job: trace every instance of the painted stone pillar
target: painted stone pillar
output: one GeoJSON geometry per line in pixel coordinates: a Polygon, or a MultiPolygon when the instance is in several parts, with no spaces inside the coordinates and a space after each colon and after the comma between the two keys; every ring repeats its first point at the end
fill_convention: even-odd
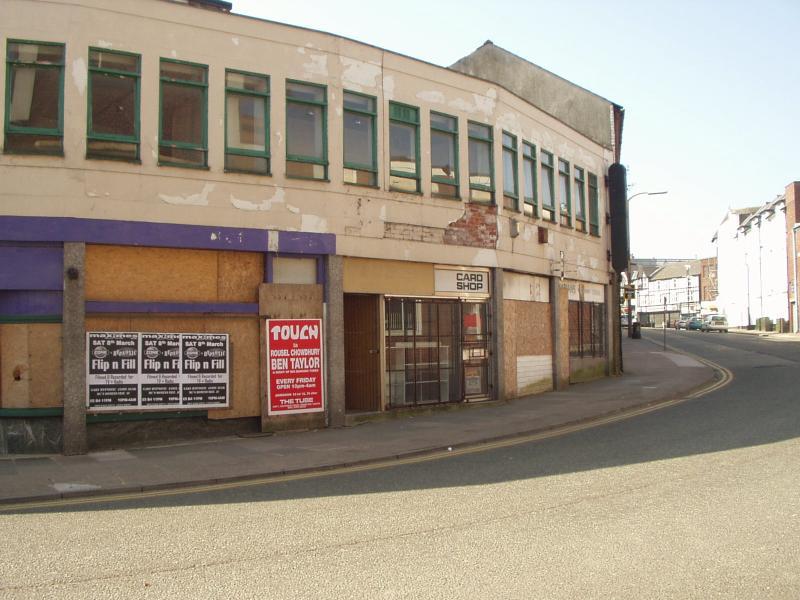
{"type": "Polygon", "coordinates": [[[64,243],[64,258],[62,340],[63,404],[63,453],[67,455],[86,454],[88,450],[86,418],[86,362],[85,297],[85,243],[64,243]]]}

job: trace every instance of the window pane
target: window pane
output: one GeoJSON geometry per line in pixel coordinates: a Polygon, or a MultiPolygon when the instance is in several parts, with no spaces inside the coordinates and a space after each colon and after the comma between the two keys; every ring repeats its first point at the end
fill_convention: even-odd
{"type": "Polygon", "coordinates": [[[491,162],[490,158],[491,148],[491,144],[487,142],[470,139],[469,146],[470,183],[487,186],[491,186],[491,162]]]}
{"type": "Polygon", "coordinates": [[[162,82],[162,140],[166,141],[187,143],[199,146],[203,144],[203,132],[202,128],[204,116],[203,109],[205,89],[164,82],[162,82]]]}
{"type": "Polygon", "coordinates": [[[455,139],[453,135],[431,130],[431,147],[432,177],[438,177],[452,179],[456,178],[455,139]]]}
{"type": "Polygon", "coordinates": [[[205,67],[171,62],[167,61],[161,61],[161,76],[163,77],[191,82],[206,83],[206,75],[207,71],[205,67]]]}
{"type": "Polygon", "coordinates": [[[126,136],[133,137],[135,133],[135,104],[136,78],[126,77],[93,72],[90,74],[91,96],[92,133],[126,136]]]}
{"type": "Polygon", "coordinates": [[[265,101],[263,97],[248,96],[227,92],[227,148],[264,152],[266,148],[266,134],[265,101]]]}
{"type": "Polygon", "coordinates": [[[457,131],[457,120],[454,118],[434,113],[431,113],[430,118],[432,127],[436,127],[440,129],[443,129],[454,132],[457,131]]]}
{"type": "Polygon", "coordinates": [[[60,69],[52,68],[40,68],[11,65],[11,99],[8,118],[10,124],[14,126],[57,130],[59,126],[59,107],[60,69]]]}
{"type": "Polygon", "coordinates": [[[323,107],[308,105],[287,103],[287,151],[290,155],[307,157],[320,160],[324,160],[323,129],[323,107]]]}
{"type": "Polygon", "coordinates": [[[512,195],[517,195],[516,182],[515,164],[516,153],[504,148],[503,153],[503,162],[504,168],[503,183],[504,193],[512,195]]]}
{"type": "Polygon", "coordinates": [[[417,171],[416,158],[417,154],[416,139],[416,126],[402,123],[392,122],[390,125],[390,170],[417,176],[417,171]]]}
{"type": "Polygon", "coordinates": [[[226,72],[226,87],[235,88],[265,94],[269,92],[268,79],[262,76],[249,75],[235,72],[226,72]]]}
{"type": "Polygon", "coordinates": [[[57,45],[18,43],[8,43],[8,59],[12,61],[35,62],[41,64],[63,64],[64,60],[64,45],[57,45]]]}
{"type": "Polygon", "coordinates": [[[114,52],[107,52],[92,50],[89,54],[89,64],[91,68],[108,69],[133,73],[139,73],[139,57],[135,56],[119,54],[114,52]]]}
{"type": "Polygon", "coordinates": [[[286,91],[287,99],[293,99],[316,102],[323,103],[325,102],[325,89],[320,87],[310,85],[288,82],[286,84],[286,91]]]}
{"type": "Polygon", "coordinates": [[[375,99],[368,97],[350,93],[344,93],[344,99],[343,103],[345,109],[352,109],[370,112],[375,112],[375,99]]]}
{"type": "Polygon", "coordinates": [[[344,112],[344,160],[346,164],[353,164],[367,166],[374,166],[374,160],[373,131],[374,127],[373,118],[367,115],[349,112],[344,112]]]}

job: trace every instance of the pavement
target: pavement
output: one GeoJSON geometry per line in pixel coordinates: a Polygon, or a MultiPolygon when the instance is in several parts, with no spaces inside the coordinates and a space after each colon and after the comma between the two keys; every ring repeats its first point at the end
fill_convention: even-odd
{"type": "Polygon", "coordinates": [[[90,496],[106,496],[274,477],[388,461],[463,448],[548,432],[552,435],[637,414],[648,409],[695,396],[727,379],[726,371],[696,358],[670,350],[646,339],[632,340],[623,337],[624,375],[569,386],[567,390],[534,395],[508,401],[460,405],[458,410],[435,411],[406,417],[365,423],[352,427],[283,433],[260,437],[233,436],[139,448],[124,448],[78,456],[38,455],[0,457],[0,508],[14,504],[90,496]]]}

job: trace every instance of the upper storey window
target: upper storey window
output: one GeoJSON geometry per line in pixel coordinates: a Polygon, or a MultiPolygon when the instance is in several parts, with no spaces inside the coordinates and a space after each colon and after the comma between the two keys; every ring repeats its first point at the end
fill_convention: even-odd
{"type": "Polygon", "coordinates": [[[87,142],[87,157],[137,161],[139,157],[139,109],[140,55],[89,48],[89,68],[87,142]]]}
{"type": "Polygon", "coordinates": [[[161,102],[160,107],[159,164],[186,167],[207,167],[207,109],[208,71],[207,66],[161,58],[160,67],[161,102]]]}
{"type": "Polygon", "coordinates": [[[554,179],[554,159],[553,154],[543,150],[540,153],[541,192],[542,204],[542,218],[554,222],[556,221],[555,204],[554,179]]]}
{"type": "Polygon", "coordinates": [[[537,199],[536,152],[536,147],[529,143],[523,141],[522,145],[523,163],[524,199],[524,213],[533,217],[537,217],[537,199]]]}
{"type": "Polygon", "coordinates": [[[582,232],[586,232],[586,226],[585,185],[586,187],[584,169],[575,166],[574,171],[574,191],[575,213],[576,229],[582,232]]]}
{"type": "Polygon", "coordinates": [[[288,176],[307,179],[328,180],[327,141],[327,91],[325,86],[286,80],[286,135],[287,141],[286,172],[288,176]]]}
{"type": "Polygon", "coordinates": [[[458,182],[459,178],[458,171],[458,122],[456,118],[435,112],[430,113],[431,126],[431,192],[436,195],[454,198],[458,198],[459,194],[458,182]]]}
{"type": "Polygon", "coordinates": [[[389,106],[390,114],[390,189],[403,192],[420,192],[419,121],[419,108],[394,102],[390,102],[389,106]]]}
{"type": "Polygon", "coordinates": [[[558,162],[559,172],[559,197],[560,203],[561,225],[571,227],[571,203],[570,180],[570,163],[560,158],[558,162]]]}
{"type": "Polygon", "coordinates": [[[374,97],[352,92],[344,92],[343,106],[344,110],[344,182],[350,184],[372,186],[377,186],[377,164],[376,101],[374,97]]]}
{"type": "Polygon", "coordinates": [[[517,154],[517,137],[503,131],[502,137],[503,149],[503,180],[504,208],[516,211],[519,211],[518,177],[517,154]]]}
{"type": "Polygon", "coordinates": [[[5,132],[5,152],[63,155],[63,87],[65,48],[63,44],[9,40],[7,44],[5,132]]]}
{"type": "Polygon", "coordinates": [[[493,162],[492,151],[493,131],[491,126],[470,122],[468,126],[469,144],[469,165],[470,197],[471,201],[488,202],[493,202],[494,198],[493,177],[493,162]]]}
{"type": "Polygon", "coordinates": [[[227,70],[225,84],[225,170],[230,171],[270,174],[269,133],[269,95],[270,91],[269,78],[263,75],[231,70],[227,70]]]}
{"type": "Polygon", "coordinates": [[[597,176],[589,172],[588,177],[589,211],[590,235],[600,236],[599,221],[599,193],[597,176]]]}

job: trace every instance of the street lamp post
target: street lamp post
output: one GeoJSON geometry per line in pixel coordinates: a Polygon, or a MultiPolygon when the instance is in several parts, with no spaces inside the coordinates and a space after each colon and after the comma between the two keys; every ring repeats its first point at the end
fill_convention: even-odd
{"type": "MultiPolygon", "coordinates": [[[[626,290],[628,322],[627,327],[627,334],[628,338],[632,338],[632,318],[631,295],[635,288],[632,283],[630,264],[628,260],[627,278],[626,276],[628,289],[626,290]]],[[[626,198],[626,204],[629,204],[632,199],[642,195],[663,195],[669,193],[665,189],[664,191],[650,192],[639,192],[626,198]]],[[[640,305],[637,298],[637,312],[640,305]]]]}

